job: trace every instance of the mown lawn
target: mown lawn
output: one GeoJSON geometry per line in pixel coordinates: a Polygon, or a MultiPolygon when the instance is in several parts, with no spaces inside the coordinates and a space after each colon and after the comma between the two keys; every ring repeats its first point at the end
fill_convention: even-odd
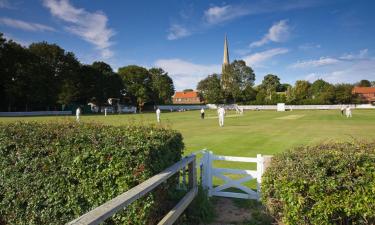
{"type": "MultiPolygon", "coordinates": [[[[179,131],[182,133],[186,147],[185,155],[186,154],[205,148],[212,150],[215,154],[219,154],[239,156],[254,156],[259,153],[264,154],[273,154],[284,151],[294,146],[305,144],[312,144],[324,141],[346,141],[356,139],[368,139],[375,138],[375,110],[354,110],[353,114],[353,118],[348,119],[335,110],[278,112],[272,111],[245,111],[244,116],[239,116],[232,112],[228,112],[225,121],[225,127],[219,128],[215,110],[206,111],[206,119],[201,120],[198,111],[177,112],[161,114],[161,126],[166,126],[179,131]]],[[[142,114],[133,114],[111,115],[105,117],[102,115],[94,116],[92,115],[80,117],[82,122],[95,122],[113,125],[134,124],[146,124],[151,123],[156,124],[156,118],[154,113],[144,113],[142,114]]],[[[47,117],[0,117],[0,122],[10,122],[22,120],[35,121],[54,121],[75,120],[75,116],[49,116],[47,117]]]]}

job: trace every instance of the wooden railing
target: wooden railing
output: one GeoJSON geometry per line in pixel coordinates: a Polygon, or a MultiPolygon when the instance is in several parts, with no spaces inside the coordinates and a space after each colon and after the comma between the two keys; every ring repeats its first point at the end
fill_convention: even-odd
{"type": "Polygon", "coordinates": [[[198,193],[197,182],[196,157],[194,154],[184,158],[180,161],[156,175],[150,178],[144,182],[122,194],[96,208],[90,211],[76,219],[68,223],[69,225],[98,224],[104,221],[119,211],[123,209],[152,190],[182,169],[185,170],[185,167],[188,166],[188,178],[190,190],[179,202],[158,224],[159,225],[165,224],[169,225],[174,223],[191,202],[198,193]]]}

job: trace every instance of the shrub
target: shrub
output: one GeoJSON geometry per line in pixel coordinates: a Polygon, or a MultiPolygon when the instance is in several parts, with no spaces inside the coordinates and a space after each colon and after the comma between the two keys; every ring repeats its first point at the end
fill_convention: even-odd
{"type": "MultiPolygon", "coordinates": [[[[94,124],[56,123],[17,123],[13,124],[0,124],[0,220],[7,224],[63,224],[102,204],[151,177],[181,159],[183,147],[182,136],[178,133],[172,130],[150,126],[109,126],[94,124]]],[[[171,205],[167,197],[163,193],[174,185],[169,182],[150,194],[137,201],[123,212],[115,214],[107,223],[148,224],[154,223],[164,215],[165,211],[171,210],[164,208],[171,205]]]]}
{"type": "Polygon", "coordinates": [[[300,147],[292,151],[287,152],[274,157],[270,166],[262,177],[262,200],[270,212],[277,220],[287,224],[375,224],[375,143],[356,143],[335,143],[323,144],[311,147],[300,147]]]}

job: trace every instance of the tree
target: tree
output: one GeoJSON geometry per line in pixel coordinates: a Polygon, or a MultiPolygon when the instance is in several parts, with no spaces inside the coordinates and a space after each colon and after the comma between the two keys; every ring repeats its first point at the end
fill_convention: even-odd
{"type": "Polygon", "coordinates": [[[125,93],[130,97],[133,103],[136,103],[141,113],[144,104],[152,100],[152,80],[151,75],[148,70],[142,67],[134,65],[119,68],[118,73],[122,79],[124,84],[125,93]]]}
{"type": "Polygon", "coordinates": [[[250,85],[246,86],[244,90],[243,90],[241,94],[242,94],[241,96],[242,102],[246,103],[248,104],[256,99],[257,93],[255,89],[250,85]]]}
{"type": "Polygon", "coordinates": [[[175,91],[173,81],[168,75],[167,71],[166,73],[162,68],[152,68],[148,71],[151,75],[153,96],[155,104],[162,104],[171,103],[171,99],[175,91]]]}
{"type": "Polygon", "coordinates": [[[218,74],[212,74],[207,77],[199,82],[197,86],[197,89],[200,93],[206,102],[206,103],[217,104],[222,103],[223,101],[223,92],[222,92],[220,79],[218,74]]]}
{"type": "Polygon", "coordinates": [[[195,90],[192,89],[184,89],[183,92],[191,92],[195,90]]]}
{"type": "Polygon", "coordinates": [[[294,92],[295,100],[300,104],[305,104],[307,99],[311,98],[310,97],[310,95],[309,90],[311,85],[308,81],[302,80],[297,80],[295,84],[293,92],[294,92]]]}
{"type": "Polygon", "coordinates": [[[371,82],[368,80],[360,80],[362,81],[358,82],[357,86],[362,87],[371,87],[371,82]]]}
{"type": "Polygon", "coordinates": [[[261,85],[259,85],[259,89],[264,91],[267,99],[272,100],[272,96],[277,90],[277,89],[280,85],[280,79],[277,75],[269,74],[264,77],[264,78],[261,85]]]}
{"type": "Polygon", "coordinates": [[[245,61],[241,60],[234,60],[230,65],[223,68],[223,73],[221,78],[221,82],[223,87],[225,97],[227,101],[232,99],[235,103],[241,96],[246,87],[254,85],[255,77],[254,72],[252,68],[246,65],[245,61]]]}
{"type": "Polygon", "coordinates": [[[312,99],[313,102],[319,104],[333,104],[335,99],[335,90],[334,86],[327,82],[321,79],[318,79],[311,85],[310,92],[312,99]]]}
{"type": "Polygon", "coordinates": [[[375,87],[375,81],[371,81],[371,87],[375,87]]]}
{"type": "Polygon", "coordinates": [[[336,103],[341,104],[347,104],[352,103],[353,97],[352,93],[353,87],[353,85],[351,84],[346,84],[342,83],[344,84],[337,84],[335,87],[335,97],[336,103]]]}

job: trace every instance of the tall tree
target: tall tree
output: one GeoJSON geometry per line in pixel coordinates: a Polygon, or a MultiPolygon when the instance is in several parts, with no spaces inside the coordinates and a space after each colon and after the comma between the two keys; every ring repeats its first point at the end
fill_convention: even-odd
{"type": "Polygon", "coordinates": [[[307,102],[305,101],[310,98],[310,92],[309,92],[311,84],[307,81],[303,80],[297,80],[294,87],[294,95],[296,99],[296,100],[299,104],[303,104],[307,102]]]}
{"type": "Polygon", "coordinates": [[[362,87],[371,87],[371,82],[368,80],[360,80],[362,81],[358,82],[357,86],[362,87]]]}
{"type": "Polygon", "coordinates": [[[272,100],[272,96],[277,90],[277,89],[280,85],[280,79],[277,75],[269,74],[265,76],[261,84],[260,86],[259,84],[259,89],[264,90],[265,93],[267,98],[270,100],[272,100]]]}
{"type": "Polygon", "coordinates": [[[319,104],[333,104],[335,99],[335,90],[334,86],[327,82],[321,79],[318,79],[311,85],[310,92],[312,99],[313,102],[319,104]]]}
{"type": "Polygon", "coordinates": [[[169,76],[167,72],[166,72],[161,68],[152,68],[148,71],[151,75],[153,96],[154,96],[154,102],[157,104],[162,104],[171,103],[171,99],[175,91],[173,81],[169,76]]]}
{"type": "Polygon", "coordinates": [[[147,69],[134,65],[119,68],[118,73],[123,81],[126,94],[130,97],[133,103],[136,103],[140,111],[142,111],[143,105],[148,102],[152,100],[152,80],[151,75],[147,69]]]}
{"type": "Polygon", "coordinates": [[[221,87],[221,82],[218,74],[212,74],[207,77],[199,82],[197,86],[197,89],[207,103],[216,104],[222,103],[223,101],[223,93],[221,87]]]}
{"type": "Polygon", "coordinates": [[[345,104],[352,103],[353,98],[352,91],[354,86],[351,84],[346,84],[342,83],[344,84],[336,84],[335,87],[335,95],[336,103],[341,104],[345,104]]]}

